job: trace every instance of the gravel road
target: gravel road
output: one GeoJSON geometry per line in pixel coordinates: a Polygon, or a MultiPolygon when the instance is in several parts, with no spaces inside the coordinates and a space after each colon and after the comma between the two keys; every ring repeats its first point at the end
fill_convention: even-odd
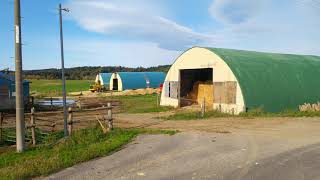
{"type": "MultiPolygon", "coordinates": [[[[320,174],[318,170],[320,167],[320,121],[316,118],[297,118],[265,119],[260,119],[225,119],[212,119],[203,121],[165,122],[155,123],[156,120],[150,120],[151,124],[148,128],[160,128],[179,129],[184,131],[173,136],[165,135],[142,135],[123,149],[109,156],[97,159],[69,168],[43,179],[109,179],[113,180],[128,179],[206,179],[223,180],[228,179],[232,180],[243,179],[320,179],[320,174]],[[222,128],[231,133],[217,133],[218,128],[222,128]],[[215,129],[211,133],[210,129],[215,129]]],[[[123,117],[124,121],[130,121],[123,117]]],[[[132,119],[130,126],[134,124],[132,119]]],[[[144,123],[149,120],[144,119],[144,123]]]]}

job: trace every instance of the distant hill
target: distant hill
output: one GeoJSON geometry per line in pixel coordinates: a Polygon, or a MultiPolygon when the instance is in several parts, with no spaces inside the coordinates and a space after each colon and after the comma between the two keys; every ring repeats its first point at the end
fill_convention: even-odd
{"type": "MultiPolygon", "coordinates": [[[[89,66],[81,67],[67,68],[65,69],[66,77],[67,79],[76,80],[87,80],[94,79],[97,74],[100,73],[121,72],[145,72],[143,71],[150,72],[166,72],[170,69],[170,65],[162,65],[160,66],[146,68],[142,67],[133,68],[118,66],[93,67],[87,67],[89,66]]],[[[28,70],[24,71],[25,79],[61,79],[61,70],[59,69],[43,69],[41,70],[28,70]]]]}

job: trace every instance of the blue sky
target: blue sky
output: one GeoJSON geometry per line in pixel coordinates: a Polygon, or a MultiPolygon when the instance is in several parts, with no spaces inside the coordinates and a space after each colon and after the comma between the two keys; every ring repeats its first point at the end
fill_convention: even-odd
{"type": "MultiPolygon", "coordinates": [[[[72,11],[64,15],[64,26],[66,67],[85,66],[100,66],[119,65],[133,67],[142,66],[146,67],[166,64],[170,64],[184,51],[193,46],[204,46],[274,52],[320,55],[320,0],[193,0],[66,0],[62,1],[52,0],[22,0],[22,29],[24,46],[23,47],[23,61],[24,69],[60,68],[59,36],[57,6],[60,2],[72,11]]],[[[14,70],[13,27],[13,0],[2,0],[0,4],[0,69],[8,67],[14,70]]]]}

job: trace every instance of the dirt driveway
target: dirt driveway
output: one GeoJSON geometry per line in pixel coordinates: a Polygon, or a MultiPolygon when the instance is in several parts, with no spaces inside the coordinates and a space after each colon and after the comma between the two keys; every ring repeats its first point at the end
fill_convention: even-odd
{"type": "Polygon", "coordinates": [[[319,157],[320,143],[320,118],[217,118],[205,120],[185,121],[165,121],[152,118],[155,114],[135,115],[120,114],[116,116],[115,125],[119,127],[138,127],[179,130],[183,132],[173,136],[163,135],[144,135],[139,137],[122,150],[111,155],[72,167],[47,177],[49,179],[215,179],[219,180],[226,179],[320,179],[319,167],[320,161],[319,157]]]}
{"type": "Polygon", "coordinates": [[[173,121],[163,120],[156,117],[165,116],[171,113],[165,112],[163,113],[137,114],[117,114],[115,117],[115,124],[117,127],[128,128],[150,128],[159,129],[174,130],[178,130],[186,132],[194,132],[201,131],[199,132],[220,133],[260,133],[266,132],[270,135],[279,133],[288,135],[289,137],[296,136],[302,136],[299,133],[305,134],[307,132],[311,129],[316,131],[319,127],[320,123],[320,118],[317,117],[313,118],[300,117],[298,118],[280,117],[260,118],[245,118],[241,117],[213,118],[202,120],[190,120],[182,121],[184,120],[173,121]]]}

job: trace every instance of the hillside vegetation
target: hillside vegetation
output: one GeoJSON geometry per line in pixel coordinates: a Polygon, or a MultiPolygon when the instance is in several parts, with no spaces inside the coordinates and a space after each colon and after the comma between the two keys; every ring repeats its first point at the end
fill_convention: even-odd
{"type": "MultiPolygon", "coordinates": [[[[93,67],[82,67],[66,68],[65,72],[66,74],[66,79],[71,80],[90,80],[94,79],[97,74],[100,73],[124,72],[156,72],[167,72],[171,66],[167,65],[161,65],[163,66],[151,67],[147,68],[141,67],[133,68],[118,66],[93,67]]],[[[25,79],[61,79],[61,70],[59,69],[43,69],[41,70],[28,70],[24,71],[25,79]]]]}

